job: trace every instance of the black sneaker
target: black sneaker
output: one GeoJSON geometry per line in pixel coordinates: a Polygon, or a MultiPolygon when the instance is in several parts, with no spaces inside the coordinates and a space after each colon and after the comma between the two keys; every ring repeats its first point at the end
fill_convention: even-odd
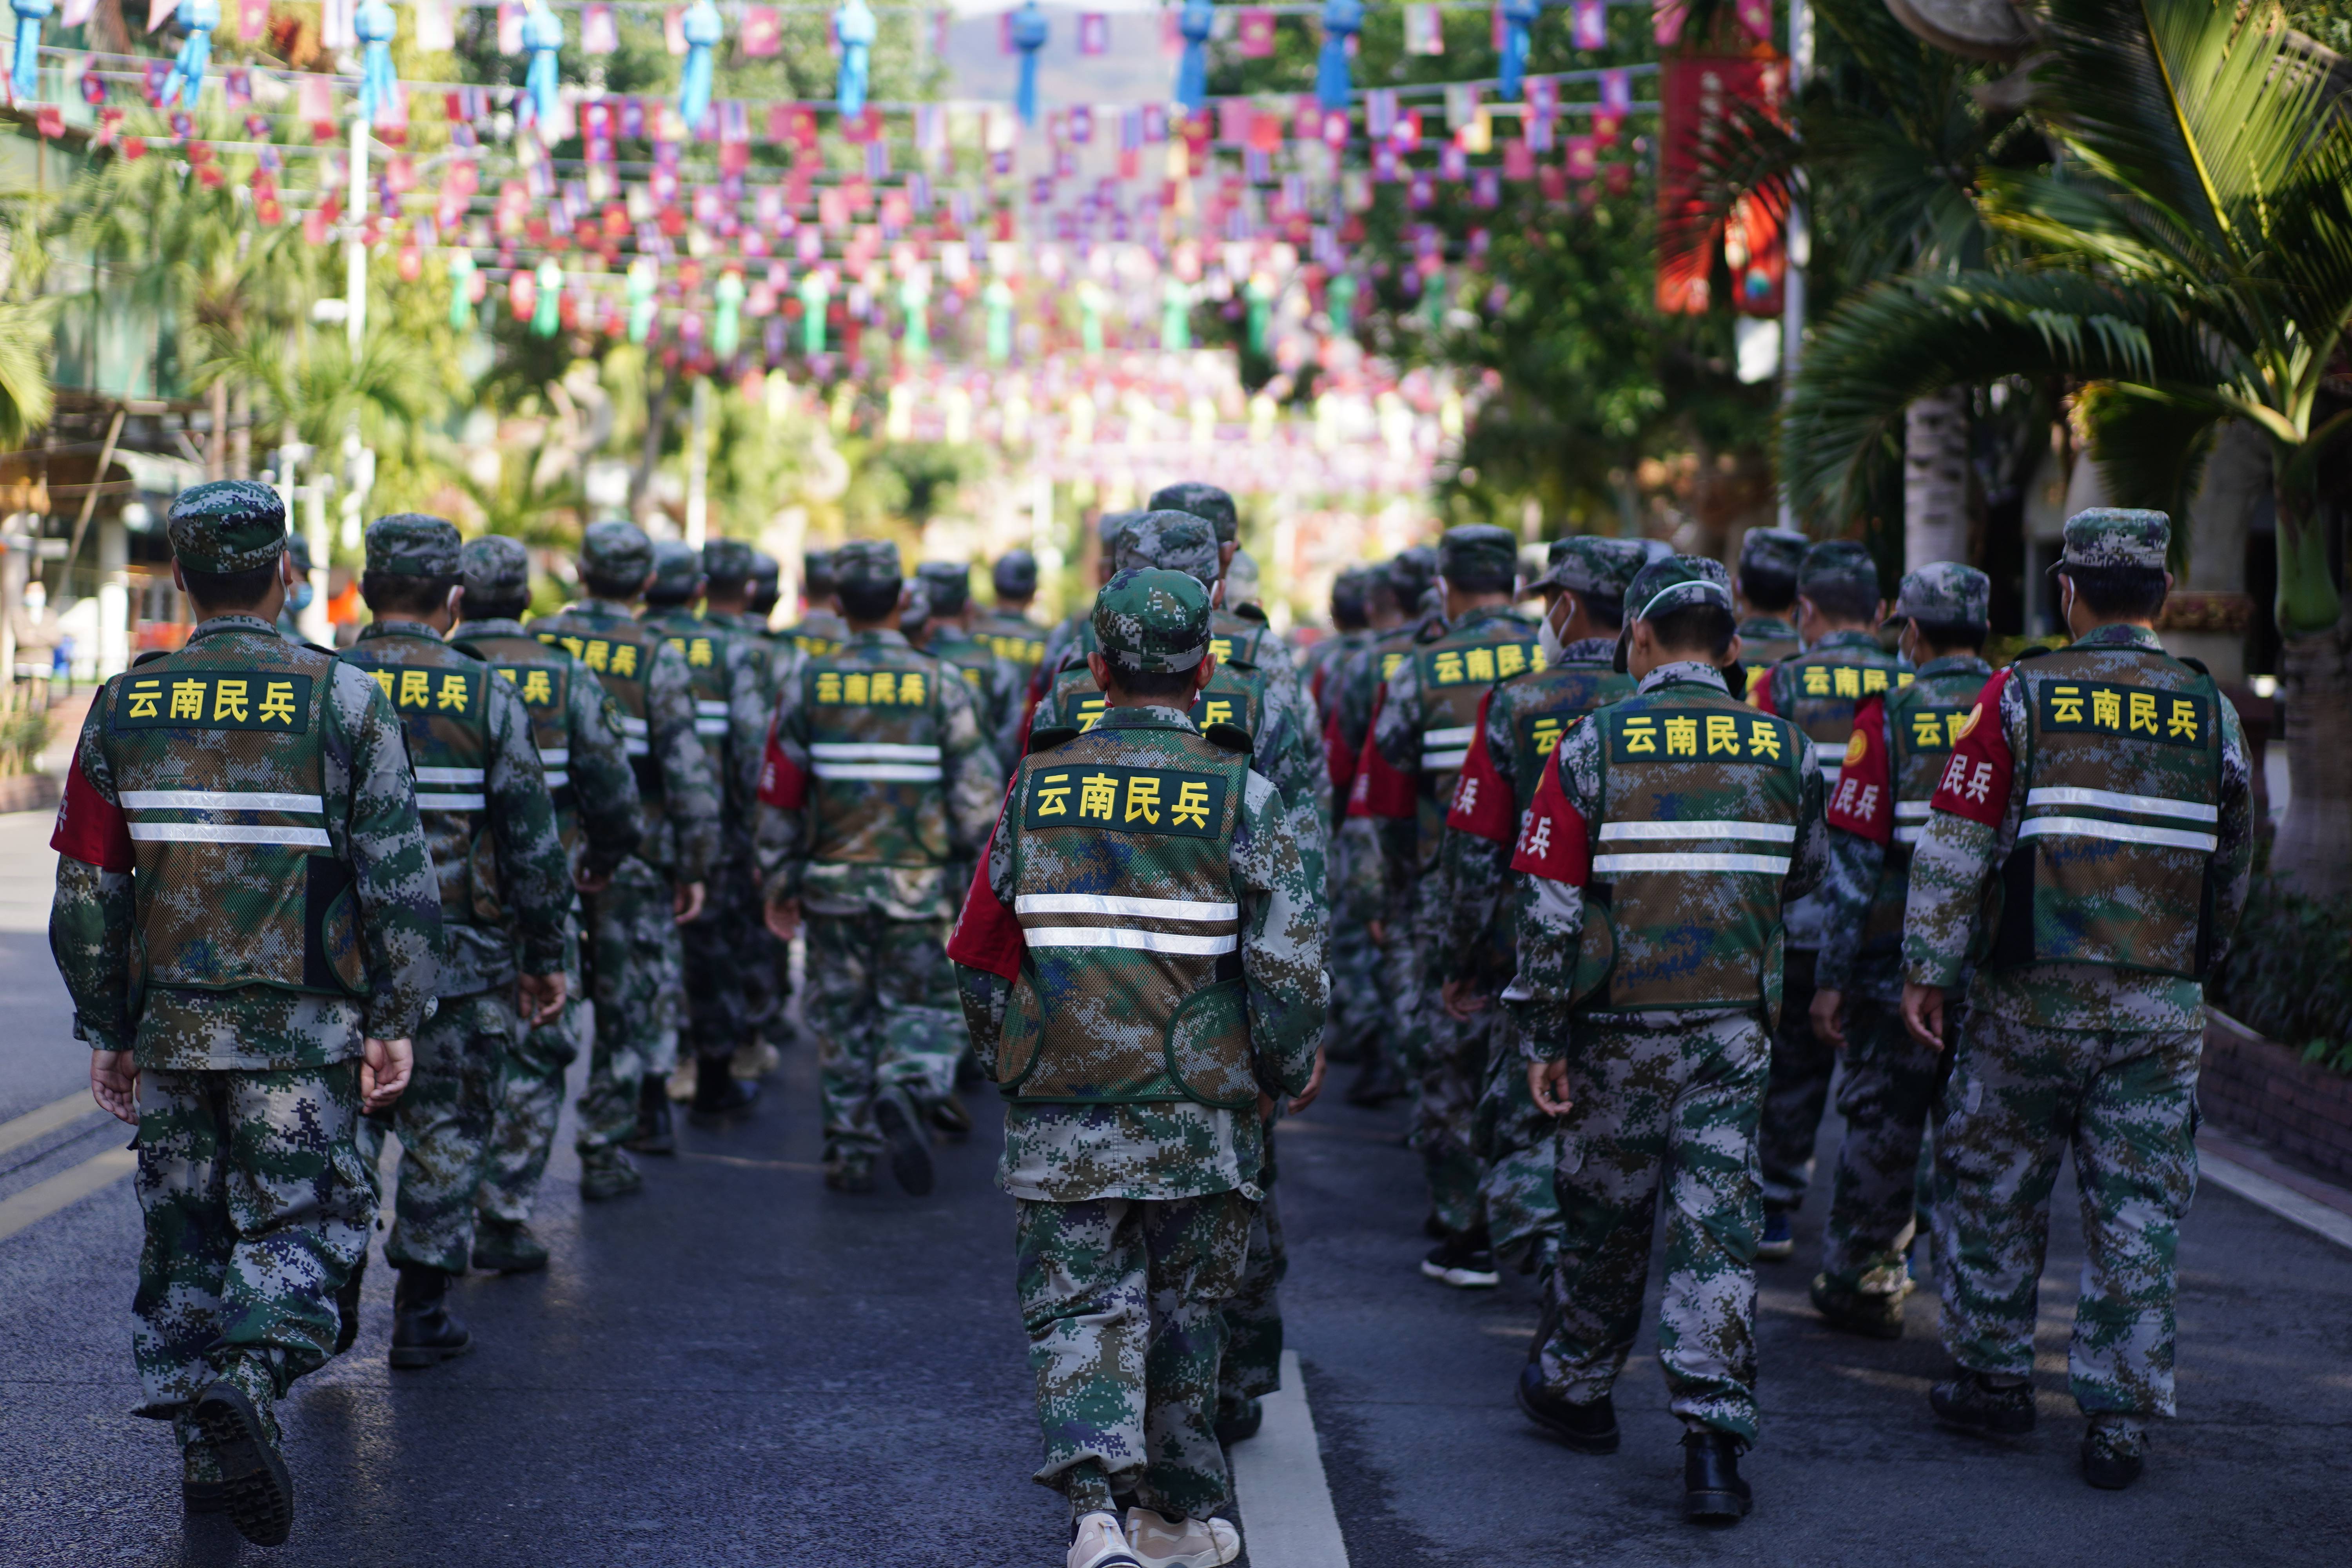
{"type": "Polygon", "coordinates": [[[1500,1279],[1491,1250],[1469,1237],[1452,1237],[1432,1249],[1420,1267],[1423,1276],[1458,1289],[1481,1289],[1496,1287],[1500,1279]]]}
{"type": "Polygon", "coordinates": [[[2033,1431],[2035,1416],[2031,1384],[2023,1379],[2008,1387],[1996,1387],[1986,1381],[1986,1374],[1958,1367],[1952,1381],[1933,1385],[1930,1392],[1930,1405],[1940,1423],[1957,1429],[1991,1436],[2023,1436],[2033,1431]]]}
{"type": "Polygon", "coordinates": [[[226,1510],[239,1533],[257,1545],[277,1546],[289,1537],[294,1508],[290,1475],[263,1418],[243,1390],[226,1380],[215,1380],[199,1392],[192,1411],[193,1418],[218,1457],[226,1510]]]}
{"type": "Polygon", "coordinates": [[[1540,1367],[1532,1362],[1524,1365],[1515,1386],[1515,1401],[1525,1415],[1578,1452],[1597,1455],[1613,1454],[1619,1449],[1621,1437],[1609,1394],[1586,1404],[1576,1404],[1552,1393],[1544,1384],[1540,1367]]]}
{"type": "Polygon", "coordinates": [[[1787,1211],[1769,1208],[1765,1214],[1764,1228],[1757,1247],[1757,1258],[1761,1261],[1781,1261],[1791,1258],[1794,1248],[1793,1236],[1787,1211]]]}
{"type": "Polygon", "coordinates": [[[886,1090],[876,1101],[876,1122],[887,1146],[893,1176],[908,1194],[918,1196],[928,1195],[934,1186],[934,1173],[927,1137],[918,1120],[908,1111],[901,1090],[886,1090]]]}
{"type": "Polygon", "coordinates": [[[1811,1286],[1810,1298],[1825,1322],[1832,1327],[1849,1333],[1885,1340],[1898,1340],[1903,1337],[1905,1323],[1902,1297],[1853,1291],[1836,1285],[1825,1274],[1816,1276],[1811,1286]]]}
{"type": "Polygon", "coordinates": [[[2084,1480],[2098,1489],[2123,1490],[2138,1481],[2145,1468],[2145,1446],[2141,1435],[2117,1425],[2093,1420],[2082,1441],[2080,1452],[2084,1480]]]}
{"type": "Polygon", "coordinates": [[[1752,1508],[1751,1486],[1738,1475],[1738,1461],[1745,1445],[1732,1434],[1713,1430],[1687,1431],[1682,1440],[1685,1450],[1685,1515],[1692,1522],[1731,1525],[1746,1516],[1752,1508]]]}

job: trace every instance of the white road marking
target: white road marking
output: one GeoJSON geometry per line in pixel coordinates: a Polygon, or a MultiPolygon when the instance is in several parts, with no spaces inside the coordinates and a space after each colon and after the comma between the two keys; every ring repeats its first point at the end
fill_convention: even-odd
{"type": "Polygon", "coordinates": [[[64,1098],[0,1124],[0,1155],[100,1110],[86,1088],[64,1098]]]}
{"type": "Polygon", "coordinates": [[[2200,1147],[2198,1152],[2199,1176],[2272,1213],[2342,1247],[2352,1249],[2352,1217],[2307,1197],[2277,1182],[2200,1147]]]}
{"type": "Polygon", "coordinates": [[[136,1170],[137,1160],[134,1152],[121,1147],[109,1149],[0,1203],[0,1239],[5,1239],[76,1203],[136,1170]]]}
{"type": "Polygon", "coordinates": [[[1349,1568],[1349,1559],[1327,1481],[1297,1352],[1286,1349],[1281,1356],[1281,1390],[1262,1399],[1263,1423],[1257,1435],[1231,1450],[1244,1549],[1255,1568],[1349,1568]]]}

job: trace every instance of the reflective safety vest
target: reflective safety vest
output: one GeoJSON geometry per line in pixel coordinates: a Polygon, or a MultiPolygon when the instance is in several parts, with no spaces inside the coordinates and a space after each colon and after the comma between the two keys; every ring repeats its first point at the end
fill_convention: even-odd
{"type": "MultiPolygon", "coordinates": [[[[1229,727],[1244,738],[1255,738],[1263,724],[1266,677],[1260,671],[1220,664],[1212,674],[1209,685],[1194,697],[1188,712],[1194,725],[1204,732],[1213,725],[1229,727]]],[[[1039,707],[1032,728],[1033,742],[1041,731],[1064,729],[1089,731],[1099,722],[1106,709],[1105,699],[1089,668],[1082,663],[1065,669],[1039,707]]]]}
{"type": "Polygon", "coordinates": [[[1910,683],[1914,676],[1872,640],[1857,636],[1852,640],[1818,647],[1773,666],[1765,685],[1770,696],[1762,705],[1799,726],[1813,741],[1825,787],[1835,788],[1844,751],[1852,735],[1855,710],[1864,696],[1895,691],[1910,683]]]}
{"type": "Polygon", "coordinates": [[[1576,720],[1635,690],[1632,677],[1616,672],[1611,665],[1579,660],[1521,677],[1497,688],[1493,701],[1507,702],[1511,726],[1515,785],[1521,811],[1531,801],[1541,773],[1567,729],[1576,720]]]}
{"type": "Polygon", "coordinates": [[[1802,644],[1793,626],[1778,616],[1757,616],[1741,620],[1737,629],[1742,644],[1741,662],[1748,672],[1751,692],[1760,686],[1774,665],[1802,651],[1802,644]]]}
{"type": "Polygon", "coordinates": [[[814,827],[811,858],[820,862],[934,867],[947,863],[950,847],[944,784],[945,712],[939,682],[955,678],[950,668],[908,647],[853,643],[835,655],[809,660],[801,670],[801,710],[807,718],[812,787],[807,800],[814,827]]]}
{"type": "Polygon", "coordinates": [[[2074,648],[2021,660],[2012,668],[2028,709],[2027,740],[2013,777],[2026,794],[2017,843],[2002,871],[2002,916],[1989,963],[1995,968],[2035,963],[2083,963],[2200,979],[2209,967],[2213,888],[2208,868],[2218,843],[2221,756],[2220,693],[2209,674],[2155,650],[2111,647],[2074,648]]]}
{"type": "Polygon", "coordinates": [[[971,635],[996,656],[1009,660],[1017,667],[1024,681],[1044,659],[1046,631],[1024,618],[992,611],[978,619],[971,635]]]}
{"type": "Polygon", "coordinates": [[[323,733],[335,657],[263,631],[223,630],[194,637],[180,651],[144,658],[101,690],[102,744],[133,850],[134,973],[138,984],[218,990],[257,984],[292,991],[361,995],[369,990],[350,864],[338,856],[325,823],[323,733]]]}
{"type": "Polygon", "coordinates": [[[1254,1105],[1257,1090],[1251,1060],[1246,988],[1239,951],[1241,910],[1231,870],[1232,848],[1248,773],[1246,758],[1186,730],[1119,728],[1082,735],[1023,760],[1012,798],[1020,818],[1013,856],[1013,910],[1026,945],[998,1048],[999,1080],[1011,1099],[1066,1102],[1138,1102],[1187,1100],[1230,1110],[1254,1105]]]}
{"type": "Polygon", "coordinates": [[[1991,673],[1989,667],[1973,660],[1963,668],[1921,676],[1888,696],[1885,705],[1892,743],[1888,770],[1894,796],[1891,837],[1865,921],[1864,946],[1883,948],[1899,943],[1904,924],[1912,851],[1927,824],[1930,802],[1972,705],[1991,673]]]}
{"type": "Polygon", "coordinates": [[[498,678],[481,655],[435,637],[395,633],[363,639],[340,656],[377,680],[401,721],[415,782],[415,797],[436,875],[444,923],[492,924],[501,920],[496,848],[487,808],[486,780],[491,748],[488,725],[488,681],[498,678]]]}
{"type": "Polygon", "coordinates": [[[1531,625],[1513,615],[1494,613],[1406,654],[1417,661],[1419,711],[1412,717],[1420,737],[1417,775],[1418,864],[1424,868],[1433,865],[1443,837],[1445,816],[1475,733],[1479,702],[1498,681],[1529,670],[1542,671],[1546,659],[1531,625]]]}
{"type": "Polygon", "coordinates": [[[650,667],[657,637],[635,620],[575,619],[564,613],[537,624],[537,640],[551,647],[559,646],[583,660],[598,678],[619,709],[624,747],[638,783],[641,801],[649,822],[657,816],[666,793],[663,771],[651,753],[648,720],[650,667]]]}
{"type": "Polygon", "coordinates": [[[723,777],[730,712],[730,689],[727,654],[731,633],[709,626],[685,610],[674,610],[647,615],[644,624],[679,654],[688,669],[695,713],[695,729],[716,776],[723,777]]]}
{"type": "Polygon", "coordinates": [[[546,782],[556,808],[560,832],[570,848],[576,832],[575,797],[568,773],[572,741],[569,684],[574,669],[570,661],[530,635],[467,635],[461,625],[451,644],[472,650],[489,663],[495,673],[511,686],[531,718],[534,741],[546,782]]]}

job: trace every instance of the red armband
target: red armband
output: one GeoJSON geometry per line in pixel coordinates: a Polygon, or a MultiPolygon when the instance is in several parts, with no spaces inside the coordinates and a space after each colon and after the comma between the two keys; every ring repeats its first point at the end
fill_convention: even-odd
{"type": "Polygon", "coordinates": [[[1840,776],[1825,811],[1828,824],[1884,846],[1892,840],[1894,806],[1890,763],[1885,740],[1885,695],[1872,694],[1856,710],[1853,731],[1844,752],[1840,776]]]}
{"type": "Polygon", "coordinates": [[[1384,690],[1375,703],[1349,794],[1348,814],[1350,817],[1411,818],[1416,815],[1418,805],[1414,779],[1390,764],[1377,748],[1377,725],[1385,694],[1384,690]]]}
{"type": "Polygon", "coordinates": [[[1335,709],[1324,725],[1324,740],[1327,760],[1327,769],[1332,784],[1334,798],[1345,805],[1349,799],[1355,773],[1356,752],[1344,744],[1339,714],[1335,709]]]}
{"type": "Polygon", "coordinates": [[[1772,667],[1765,667],[1759,678],[1751,677],[1748,699],[1752,705],[1767,713],[1775,713],[1775,710],[1771,691],[1772,667]]]}
{"type": "Polygon", "coordinates": [[[1457,781],[1447,818],[1447,826],[1498,844],[1507,844],[1512,840],[1516,800],[1495,767],[1487,740],[1486,722],[1492,690],[1480,699],[1471,742],[1457,781]]]}
{"type": "Polygon", "coordinates": [[[49,846],[59,854],[110,872],[130,872],[135,862],[123,809],[100,794],[77,757],[68,773],[49,846]]]}
{"type": "Polygon", "coordinates": [[[1988,826],[1998,826],[2005,815],[2013,777],[2014,761],[2001,720],[2001,700],[2011,671],[1997,672],[1982,689],[1958,735],[1957,743],[1931,802],[1932,809],[1949,812],[1988,826]]]}
{"type": "Polygon", "coordinates": [[[1513,870],[1580,887],[1587,884],[1591,870],[1587,822],[1567,799],[1559,779],[1560,756],[1565,747],[1558,747],[1546,763],[1519,835],[1512,864],[1513,870]]]}
{"type": "Polygon", "coordinates": [[[775,726],[772,721],[764,752],[759,782],[758,799],[764,805],[786,810],[799,810],[805,805],[808,775],[785,754],[779,742],[775,726]]]}
{"type": "Polygon", "coordinates": [[[1016,979],[1026,942],[1016,918],[996,896],[989,879],[989,865],[996,831],[1002,831],[1002,814],[997,829],[992,832],[989,849],[982,855],[946,950],[949,957],[957,963],[995,974],[1009,982],[1016,979]]]}

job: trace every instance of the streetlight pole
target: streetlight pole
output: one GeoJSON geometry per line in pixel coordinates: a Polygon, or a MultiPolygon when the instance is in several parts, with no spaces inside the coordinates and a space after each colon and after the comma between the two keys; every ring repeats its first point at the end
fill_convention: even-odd
{"type": "MultiPolygon", "coordinates": [[[[1806,268],[1810,260],[1810,234],[1807,206],[1803,199],[1806,187],[1805,172],[1801,165],[1796,170],[1785,231],[1784,304],[1781,329],[1781,397],[1784,406],[1791,396],[1800,365],[1806,317],[1806,268]]],[[[1814,66],[1814,33],[1810,0],[1791,0],[1789,16],[1790,69],[1790,93],[1792,100],[1811,79],[1814,66]]],[[[1778,521],[1782,528],[1801,529],[1803,523],[1790,502],[1785,475],[1781,482],[1778,521]]]]}

